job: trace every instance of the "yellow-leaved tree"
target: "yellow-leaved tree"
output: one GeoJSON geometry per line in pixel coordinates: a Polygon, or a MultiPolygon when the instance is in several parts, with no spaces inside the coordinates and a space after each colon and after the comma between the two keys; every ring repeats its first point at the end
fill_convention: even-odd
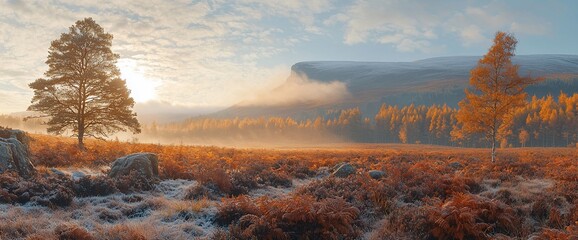
{"type": "Polygon", "coordinates": [[[503,138],[507,132],[511,118],[516,109],[523,106],[526,102],[527,95],[524,91],[525,87],[532,83],[532,79],[528,77],[520,77],[518,73],[519,66],[512,63],[511,59],[514,55],[515,49],[517,42],[516,38],[511,34],[503,32],[497,32],[494,39],[494,42],[487,54],[480,59],[476,67],[471,70],[470,83],[472,89],[465,89],[466,98],[459,102],[460,109],[457,114],[458,123],[461,125],[460,134],[452,134],[456,135],[482,134],[489,142],[491,146],[491,151],[492,163],[496,158],[496,145],[497,141],[503,138]]]}

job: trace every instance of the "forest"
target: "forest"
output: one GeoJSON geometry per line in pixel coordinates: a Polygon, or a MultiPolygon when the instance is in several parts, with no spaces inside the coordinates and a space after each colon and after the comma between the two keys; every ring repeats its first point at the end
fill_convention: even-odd
{"type": "MultiPolygon", "coordinates": [[[[466,147],[487,147],[487,141],[480,135],[465,136],[460,134],[456,116],[458,109],[447,105],[414,105],[402,106],[382,104],[374,118],[364,117],[359,107],[339,110],[328,110],[324,114],[311,119],[297,119],[290,117],[270,117],[220,118],[202,117],[190,118],[182,122],[162,123],[154,122],[142,125],[142,133],[133,137],[131,141],[178,144],[183,143],[197,144],[202,143],[224,143],[244,141],[259,143],[271,140],[287,143],[287,142],[314,143],[320,140],[338,142],[427,144],[466,147]]],[[[540,98],[533,96],[524,107],[517,110],[512,117],[505,136],[500,143],[500,147],[560,147],[575,146],[578,141],[578,93],[570,95],[561,92],[556,96],[549,95],[540,98]]],[[[46,130],[42,119],[32,119],[24,121],[22,117],[0,115],[0,126],[8,126],[20,128],[32,132],[42,133],[46,130]]]]}
{"type": "MultiPolygon", "coordinates": [[[[298,120],[288,117],[220,118],[201,117],[188,119],[182,122],[162,124],[155,123],[143,124],[142,139],[152,138],[159,139],[176,139],[196,141],[226,140],[233,141],[254,141],[274,139],[278,141],[314,141],[321,138],[337,141],[350,141],[364,143],[398,143],[427,144],[469,147],[487,147],[487,143],[481,135],[464,136],[456,130],[460,128],[456,119],[458,109],[444,105],[418,105],[400,106],[383,104],[373,118],[364,117],[359,108],[331,110],[315,118],[298,120]]],[[[535,96],[531,97],[526,106],[517,110],[511,118],[505,137],[500,142],[500,147],[547,147],[574,146],[578,139],[578,94],[569,95],[562,92],[556,96],[549,95],[541,98],[535,96]]]]}

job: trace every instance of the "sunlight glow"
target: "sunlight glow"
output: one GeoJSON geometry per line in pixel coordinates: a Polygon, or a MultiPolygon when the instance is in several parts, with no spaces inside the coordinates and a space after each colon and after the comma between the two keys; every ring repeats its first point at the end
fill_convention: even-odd
{"type": "Polygon", "coordinates": [[[141,103],[146,102],[152,100],[156,98],[156,89],[160,84],[160,80],[153,79],[146,77],[146,69],[142,67],[138,66],[137,62],[132,59],[119,59],[117,64],[121,72],[121,76],[126,82],[128,88],[131,92],[130,95],[136,102],[141,103]]]}

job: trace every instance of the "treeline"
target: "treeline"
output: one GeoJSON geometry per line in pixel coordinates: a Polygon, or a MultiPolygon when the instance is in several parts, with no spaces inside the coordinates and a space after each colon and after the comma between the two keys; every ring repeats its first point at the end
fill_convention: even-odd
{"type": "MultiPolygon", "coordinates": [[[[401,107],[383,104],[374,118],[364,118],[359,108],[327,111],[324,115],[312,119],[296,120],[292,118],[268,117],[222,119],[214,118],[192,118],[182,122],[167,124],[149,124],[142,127],[145,136],[154,137],[190,139],[196,140],[219,139],[241,141],[260,141],[293,140],[304,141],[331,136],[358,142],[383,143],[409,143],[475,147],[487,147],[483,136],[471,136],[467,138],[460,138],[456,117],[457,109],[446,105],[412,105],[401,107]]],[[[527,146],[542,147],[575,145],[578,141],[578,94],[568,95],[561,92],[557,97],[547,96],[542,98],[532,97],[526,106],[515,112],[511,125],[501,143],[501,147],[520,147],[527,146]]]]}
{"type": "MultiPolygon", "coordinates": [[[[292,141],[303,143],[323,143],[329,141],[347,141],[373,143],[396,143],[429,144],[471,147],[488,147],[482,136],[471,136],[467,138],[460,138],[456,117],[457,109],[446,105],[418,105],[400,106],[383,104],[372,118],[364,117],[359,108],[354,108],[339,110],[330,110],[315,118],[298,120],[290,117],[265,117],[224,119],[220,118],[192,118],[181,122],[162,124],[143,124],[143,133],[134,137],[142,141],[172,143],[216,144],[220,142],[234,143],[239,142],[255,142],[286,143],[292,141]]],[[[501,147],[532,147],[575,146],[578,141],[578,93],[570,95],[561,92],[558,96],[532,97],[526,106],[520,109],[514,114],[511,126],[507,130],[507,135],[501,142],[501,147]]],[[[42,119],[32,119],[24,122],[22,117],[0,115],[0,126],[22,129],[33,132],[46,132],[46,125],[41,125],[42,119]]]]}
{"type": "Polygon", "coordinates": [[[24,120],[23,116],[4,115],[0,115],[0,127],[7,127],[17,129],[21,129],[29,132],[38,133],[46,133],[47,126],[42,124],[46,119],[35,118],[24,120]]]}
{"type": "Polygon", "coordinates": [[[551,96],[540,98],[533,97],[529,104],[523,108],[519,109],[515,115],[513,126],[507,140],[510,142],[514,142],[519,146],[564,146],[573,145],[578,142],[578,93],[571,96],[561,93],[556,100],[551,96]]]}

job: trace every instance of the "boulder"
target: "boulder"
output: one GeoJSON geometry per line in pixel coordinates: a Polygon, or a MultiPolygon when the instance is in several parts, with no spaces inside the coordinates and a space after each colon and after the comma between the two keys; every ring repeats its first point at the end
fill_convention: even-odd
{"type": "Polygon", "coordinates": [[[72,172],[72,178],[75,182],[76,181],[87,176],[86,174],[80,171],[76,171],[72,172]]]}
{"type": "Polygon", "coordinates": [[[331,172],[329,167],[319,167],[316,172],[317,172],[316,176],[319,177],[324,177],[329,176],[331,172]]]}
{"type": "Polygon", "coordinates": [[[370,170],[368,173],[371,178],[376,179],[380,179],[386,176],[386,173],[384,171],[376,170],[370,170]]]}
{"type": "Polygon", "coordinates": [[[116,159],[112,164],[109,176],[114,178],[128,175],[132,171],[136,171],[148,179],[158,178],[158,158],[155,154],[151,153],[136,153],[116,159]]]}
{"type": "Polygon", "coordinates": [[[339,177],[343,178],[355,173],[356,169],[350,164],[348,163],[342,163],[332,174],[332,176],[339,177]]]}
{"type": "Polygon", "coordinates": [[[347,164],[346,162],[341,162],[336,164],[328,170],[330,170],[330,172],[333,172],[340,168],[342,165],[347,164]]]}
{"type": "Polygon", "coordinates": [[[16,138],[0,138],[0,174],[8,170],[13,170],[19,173],[23,177],[28,177],[32,176],[35,171],[34,165],[31,162],[29,158],[27,146],[22,143],[16,138]]]}
{"type": "Polygon", "coordinates": [[[449,164],[450,167],[454,169],[462,169],[463,167],[463,165],[459,162],[453,162],[449,164]]]}
{"type": "Polygon", "coordinates": [[[24,131],[16,129],[12,129],[2,128],[0,126],[0,138],[6,138],[4,139],[10,138],[14,138],[18,140],[21,143],[26,146],[27,151],[28,149],[28,148],[30,140],[28,136],[24,131]]]}

